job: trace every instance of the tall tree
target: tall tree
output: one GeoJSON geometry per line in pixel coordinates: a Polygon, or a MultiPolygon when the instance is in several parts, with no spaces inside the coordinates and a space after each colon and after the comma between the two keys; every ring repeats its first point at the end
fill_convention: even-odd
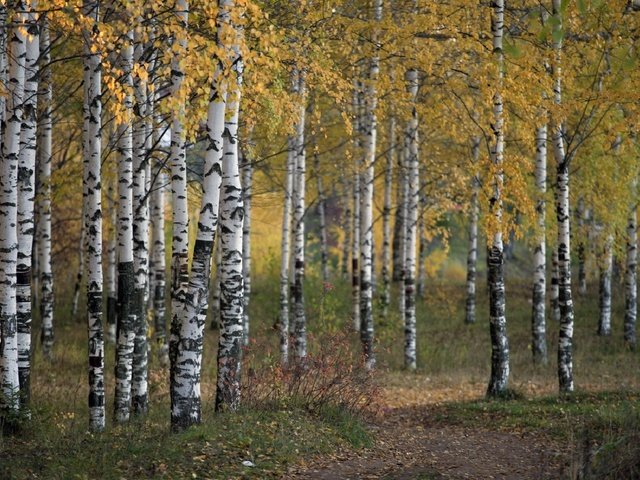
{"type": "Polygon", "coordinates": [[[40,25],[37,12],[38,7],[37,0],[32,0],[27,3],[26,23],[27,37],[26,53],[24,61],[25,69],[25,79],[23,105],[23,116],[20,135],[20,147],[18,173],[18,247],[17,280],[18,363],[19,379],[22,406],[26,410],[29,404],[30,394],[32,300],[31,296],[32,280],[32,260],[35,221],[34,212],[37,129],[37,110],[39,67],[39,39],[40,25]]]}
{"type": "Polygon", "coordinates": [[[25,6],[23,2],[18,0],[11,16],[11,26],[8,30],[8,73],[6,109],[3,144],[3,160],[0,164],[0,202],[3,206],[0,217],[0,386],[2,394],[0,398],[0,414],[4,415],[9,412],[18,412],[19,406],[18,349],[16,291],[16,269],[18,257],[17,218],[18,194],[18,165],[25,81],[26,32],[23,27],[25,6]]]}
{"type": "Polygon", "coordinates": [[[493,9],[491,22],[493,41],[493,53],[496,58],[497,68],[497,84],[493,97],[493,119],[492,126],[493,142],[491,146],[491,159],[495,169],[493,180],[493,189],[490,203],[493,225],[493,233],[488,254],[488,274],[490,305],[490,331],[492,350],[491,375],[487,392],[487,396],[499,396],[504,394],[507,390],[510,369],[509,360],[509,347],[506,328],[507,324],[505,313],[504,254],[504,249],[502,236],[503,220],[503,193],[504,173],[503,169],[504,141],[504,109],[502,93],[503,85],[504,56],[503,51],[504,16],[505,9],[503,0],[498,0],[492,3],[493,9]]]}
{"type": "Polygon", "coordinates": [[[40,95],[39,103],[40,117],[38,128],[37,162],[38,166],[38,197],[37,195],[39,217],[36,231],[39,237],[38,248],[41,293],[40,298],[41,340],[43,356],[51,360],[54,337],[53,320],[53,306],[54,300],[51,250],[52,252],[51,197],[52,116],[52,89],[50,61],[51,61],[49,28],[47,20],[44,16],[40,36],[40,47],[42,62],[39,85],[40,95]]]}
{"type": "Polygon", "coordinates": [[[91,30],[85,32],[84,59],[84,119],[86,132],[83,145],[84,173],[84,187],[85,191],[84,202],[86,217],[88,273],[87,292],[87,305],[89,368],[89,425],[93,431],[102,431],[105,426],[104,350],[102,315],[103,274],[102,269],[102,230],[101,145],[102,127],[101,117],[102,109],[101,55],[97,51],[95,39],[99,30],[99,2],[92,0],[85,0],[83,6],[84,14],[89,18],[92,25],[91,30]]]}
{"type": "Polygon", "coordinates": [[[244,328],[244,336],[243,341],[244,345],[248,345],[249,341],[250,319],[249,310],[251,290],[251,213],[253,182],[253,163],[251,158],[245,151],[242,156],[242,180],[244,211],[243,234],[243,252],[244,306],[243,312],[244,318],[243,322],[244,328]]]}
{"type": "Polygon", "coordinates": [[[547,159],[547,127],[545,123],[536,129],[536,154],[535,179],[538,196],[536,208],[537,220],[537,229],[536,242],[534,248],[534,263],[532,309],[532,349],[534,363],[547,364],[546,324],[545,313],[546,304],[545,300],[546,294],[546,205],[545,197],[546,193],[547,159]]]}
{"type": "Polygon", "coordinates": [[[614,239],[612,234],[608,234],[605,240],[601,261],[599,283],[599,310],[598,335],[607,336],[611,335],[612,292],[611,292],[613,268],[613,243],[614,239]]]}
{"type": "Polygon", "coordinates": [[[394,156],[396,148],[395,136],[396,124],[395,116],[393,114],[389,116],[388,147],[386,158],[384,184],[383,225],[382,266],[382,276],[381,303],[383,312],[383,316],[387,316],[388,307],[391,301],[391,214],[392,200],[393,178],[393,168],[394,156]]]}
{"type": "Polygon", "coordinates": [[[223,153],[220,215],[222,260],[220,268],[221,302],[221,319],[217,359],[217,384],[215,404],[216,411],[236,410],[240,401],[240,378],[242,351],[244,300],[243,302],[242,227],[244,214],[238,150],[238,127],[243,75],[243,59],[241,51],[241,44],[243,37],[241,27],[235,23],[242,13],[233,0],[219,0],[219,9],[229,15],[230,44],[226,45],[230,52],[232,68],[230,78],[227,103],[227,113],[224,125],[224,149],[223,153]]]}
{"type": "MultiPolygon", "coordinates": [[[[465,323],[470,324],[475,323],[476,319],[476,283],[477,271],[476,273],[478,250],[478,224],[479,210],[478,199],[480,184],[477,171],[472,178],[472,190],[469,209],[469,239],[467,261],[467,273],[466,286],[467,290],[465,323]]],[[[472,157],[475,169],[479,158],[480,148],[480,137],[475,136],[472,140],[472,157]]]]}
{"type": "Polygon", "coordinates": [[[123,73],[121,80],[126,91],[121,122],[118,128],[118,198],[118,312],[116,356],[114,417],[117,422],[125,422],[129,420],[131,402],[132,372],[135,336],[136,314],[132,304],[135,287],[133,245],[133,182],[132,159],[133,153],[132,126],[133,99],[130,93],[133,86],[132,74],[133,58],[133,32],[129,30],[124,37],[121,52],[121,62],[123,73]]]}

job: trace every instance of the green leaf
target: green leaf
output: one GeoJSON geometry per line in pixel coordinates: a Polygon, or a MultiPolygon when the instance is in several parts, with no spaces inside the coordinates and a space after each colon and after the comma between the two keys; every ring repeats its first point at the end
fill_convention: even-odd
{"type": "Polygon", "coordinates": [[[580,15],[584,15],[586,13],[587,7],[585,0],[577,0],[577,5],[580,15]]]}

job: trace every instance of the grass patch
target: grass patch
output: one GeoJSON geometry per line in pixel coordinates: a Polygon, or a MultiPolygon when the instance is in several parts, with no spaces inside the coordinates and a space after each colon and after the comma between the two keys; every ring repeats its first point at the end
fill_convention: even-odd
{"type": "Polygon", "coordinates": [[[19,436],[2,438],[0,461],[0,479],[48,478],[100,478],[109,479],[134,478],[277,478],[286,472],[287,466],[301,457],[332,452],[339,445],[358,447],[370,445],[371,439],[362,421],[343,411],[325,409],[319,416],[299,410],[243,410],[234,414],[207,415],[207,420],[203,424],[180,434],[170,434],[167,420],[154,417],[132,421],[129,425],[117,426],[102,434],[91,434],[68,417],[56,426],[35,412],[32,423],[19,436]],[[255,466],[242,465],[248,461],[255,466]]]}

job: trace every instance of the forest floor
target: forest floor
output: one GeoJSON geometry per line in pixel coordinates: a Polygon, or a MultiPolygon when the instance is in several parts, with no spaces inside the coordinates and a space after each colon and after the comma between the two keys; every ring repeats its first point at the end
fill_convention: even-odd
{"type": "Polygon", "coordinates": [[[498,422],[476,423],[467,421],[459,415],[452,414],[451,408],[481,402],[477,395],[485,386],[478,384],[468,384],[456,389],[442,385],[430,389],[390,387],[384,389],[382,409],[368,421],[369,430],[375,440],[371,447],[357,450],[346,447],[331,455],[316,456],[308,461],[291,467],[284,478],[329,480],[340,479],[387,479],[391,480],[428,479],[521,479],[570,478],[568,455],[560,440],[543,431],[521,428],[517,425],[506,426],[498,422]]]}

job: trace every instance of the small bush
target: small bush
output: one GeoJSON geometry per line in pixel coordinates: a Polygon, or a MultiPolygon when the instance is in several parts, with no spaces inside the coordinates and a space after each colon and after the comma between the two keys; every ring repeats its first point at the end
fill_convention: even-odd
{"type": "Polygon", "coordinates": [[[374,410],[379,393],[379,389],[374,380],[374,373],[366,370],[363,358],[354,357],[352,346],[345,332],[314,339],[319,347],[318,351],[310,354],[301,362],[296,363],[292,358],[288,366],[278,365],[271,365],[254,370],[249,369],[243,383],[243,405],[249,408],[278,408],[301,407],[312,413],[318,413],[337,408],[350,414],[357,415],[374,410]]]}

